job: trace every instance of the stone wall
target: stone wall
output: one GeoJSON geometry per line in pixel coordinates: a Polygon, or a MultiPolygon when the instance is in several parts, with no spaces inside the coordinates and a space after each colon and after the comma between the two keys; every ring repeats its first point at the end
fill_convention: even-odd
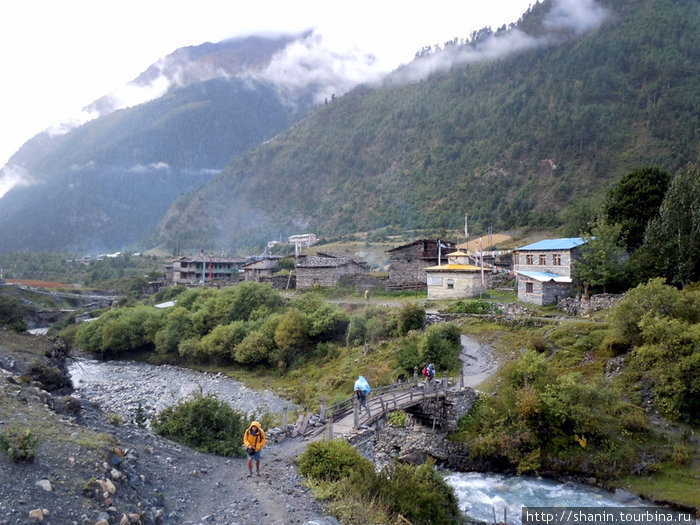
{"type": "Polygon", "coordinates": [[[315,286],[324,287],[333,287],[337,285],[342,276],[353,274],[361,274],[366,273],[365,269],[355,263],[349,263],[343,265],[332,267],[303,267],[297,266],[296,270],[297,278],[297,290],[304,290],[315,286]]]}
{"type": "Polygon", "coordinates": [[[622,297],[622,294],[596,294],[587,299],[579,297],[570,297],[562,299],[557,303],[558,307],[566,311],[569,315],[578,316],[588,316],[593,312],[611,308],[617,304],[622,297]]]}
{"type": "Polygon", "coordinates": [[[340,279],[340,284],[346,284],[354,287],[357,291],[362,293],[366,290],[373,290],[376,288],[384,288],[388,280],[388,276],[376,276],[369,274],[345,274],[340,279]]]}

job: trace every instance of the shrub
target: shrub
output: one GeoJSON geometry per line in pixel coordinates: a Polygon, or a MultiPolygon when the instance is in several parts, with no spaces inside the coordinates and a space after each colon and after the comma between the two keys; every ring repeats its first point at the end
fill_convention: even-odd
{"type": "Polygon", "coordinates": [[[202,452],[232,457],[244,455],[241,444],[243,435],[246,429],[244,416],[236,412],[228,405],[214,395],[210,394],[204,395],[200,392],[195,392],[177,404],[166,408],[154,417],[152,421],[152,428],[156,433],[202,452]]]}
{"type": "Polygon", "coordinates": [[[274,340],[262,331],[253,331],[246,336],[235,348],[234,353],[235,360],[239,363],[252,365],[260,363],[267,362],[273,349],[275,348],[275,344],[274,340]]]}
{"type": "Polygon", "coordinates": [[[448,525],[457,524],[461,522],[458,500],[452,488],[444,480],[431,463],[426,463],[419,466],[396,463],[384,469],[377,477],[374,486],[369,488],[369,493],[373,494],[386,504],[391,515],[396,518],[400,515],[411,523],[417,525],[427,524],[436,525],[441,524],[448,525]]]}
{"type": "Polygon", "coordinates": [[[445,370],[453,370],[458,367],[459,359],[458,359],[461,348],[461,338],[459,330],[457,326],[451,323],[432,325],[427,328],[419,344],[420,360],[425,363],[433,362],[438,369],[445,370]]]}
{"type": "Polygon", "coordinates": [[[332,441],[310,443],[303,454],[298,459],[299,472],[304,476],[319,481],[338,481],[350,477],[354,472],[357,476],[360,472],[373,472],[374,468],[371,462],[363,456],[345,440],[334,440],[332,441]]]}
{"type": "Polygon", "coordinates": [[[451,313],[485,314],[489,313],[491,310],[491,303],[488,302],[481,299],[475,299],[471,300],[461,300],[451,304],[446,308],[446,312],[451,313]]]}
{"type": "Polygon", "coordinates": [[[413,333],[403,337],[399,341],[399,348],[397,354],[397,359],[398,365],[410,375],[412,375],[415,369],[420,370],[423,366],[419,350],[419,344],[422,338],[418,335],[413,333]]]}
{"type": "Polygon", "coordinates": [[[31,429],[12,426],[0,433],[0,451],[4,452],[10,461],[19,462],[33,462],[39,442],[37,437],[31,429]]]}
{"type": "Polygon", "coordinates": [[[426,316],[425,311],[421,306],[413,303],[411,303],[402,307],[397,314],[397,319],[396,328],[398,332],[398,335],[405,335],[412,330],[422,330],[425,324],[425,320],[426,316]]]}

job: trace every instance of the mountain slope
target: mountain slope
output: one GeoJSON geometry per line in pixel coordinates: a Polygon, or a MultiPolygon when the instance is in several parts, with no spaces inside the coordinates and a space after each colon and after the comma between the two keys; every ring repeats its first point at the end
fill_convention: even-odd
{"type": "Polygon", "coordinates": [[[466,44],[454,44],[421,57],[379,89],[359,88],[321,108],[288,131],[233,162],[201,190],[174,203],[151,242],[179,243],[190,248],[235,249],[304,230],[329,235],[394,225],[400,228],[426,227],[459,228],[467,211],[475,227],[556,226],[556,213],[577,198],[604,190],[608,184],[638,165],[655,164],[671,171],[698,158],[700,43],[697,30],[700,8],[691,0],[670,3],[657,0],[610,0],[598,3],[601,24],[585,27],[571,23],[555,24],[561,4],[547,1],[534,6],[514,29],[478,32],[466,44]],[[479,50],[497,50],[499,42],[521,42],[520,52],[485,62],[479,50]],[[401,83],[401,78],[411,78],[411,70],[433,68],[439,62],[450,64],[425,79],[401,83]]]}
{"type": "Polygon", "coordinates": [[[276,53],[294,40],[288,37],[273,39],[253,37],[179,50],[145,72],[133,84],[143,88],[166,77],[172,86],[161,97],[129,108],[114,111],[115,97],[106,97],[94,103],[91,111],[101,111],[104,115],[62,135],[42,133],[24,145],[3,170],[21,175],[25,180],[0,199],[0,251],[112,251],[132,244],[152,230],[177,196],[206,182],[234,157],[278,133],[306,114],[312,102],[313,90],[290,93],[271,83],[251,78],[251,74],[269,64],[276,53]]]}

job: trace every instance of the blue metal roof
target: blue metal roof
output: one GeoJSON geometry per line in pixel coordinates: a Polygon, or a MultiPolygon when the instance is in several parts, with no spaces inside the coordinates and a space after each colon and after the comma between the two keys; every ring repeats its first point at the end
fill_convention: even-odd
{"type": "Polygon", "coordinates": [[[572,249],[587,242],[581,238],[558,238],[556,239],[545,239],[523,247],[518,248],[519,251],[528,250],[565,250],[572,249]]]}
{"type": "Polygon", "coordinates": [[[554,274],[548,272],[534,271],[529,271],[519,270],[514,273],[528,277],[537,281],[544,282],[555,281],[553,282],[571,283],[572,281],[571,277],[554,274]]]}

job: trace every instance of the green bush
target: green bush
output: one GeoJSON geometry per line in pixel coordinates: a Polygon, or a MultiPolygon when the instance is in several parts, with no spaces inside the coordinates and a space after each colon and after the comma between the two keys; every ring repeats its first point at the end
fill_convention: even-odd
{"type": "Polygon", "coordinates": [[[19,462],[32,462],[35,457],[39,442],[37,437],[32,430],[15,426],[12,426],[0,433],[0,451],[4,452],[10,461],[19,462]]]}
{"type": "Polygon", "coordinates": [[[485,314],[490,313],[492,306],[492,304],[481,299],[474,299],[472,300],[461,300],[451,304],[446,308],[446,312],[451,313],[485,314]]]}
{"type": "Polygon", "coordinates": [[[354,472],[356,476],[361,472],[373,472],[374,468],[371,462],[363,456],[345,440],[334,440],[332,441],[321,441],[310,443],[298,460],[299,473],[304,476],[319,481],[338,481],[350,477],[354,472]]]}
{"type": "Polygon", "coordinates": [[[419,345],[421,341],[421,336],[414,332],[402,337],[401,337],[398,343],[399,347],[397,354],[397,361],[399,366],[411,376],[414,372],[415,369],[421,370],[423,366],[419,349],[419,345]]]}
{"type": "Polygon", "coordinates": [[[375,478],[375,483],[368,488],[368,495],[376,497],[386,505],[389,514],[395,519],[401,516],[414,525],[450,525],[462,523],[458,500],[453,489],[449,486],[431,463],[426,463],[419,466],[396,463],[383,469],[375,478]]]}
{"type": "Polygon", "coordinates": [[[459,354],[461,350],[461,336],[458,327],[451,323],[440,323],[442,324],[432,325],[427,328],[419,344],[419,351],[421,362],[426,363],[433,362],[438,369],[443,371],[450,370],[455,370],[459,365],[459,354]]]}
{"type": "Polygon", "coordinates": [[[425,324],[426,316],[424,308],[417,304],[413,303],[409,303],[402,307],[397,313],[396,328],[398,335],[405,335],[412,330],[422,330],[425,324]]]}
{"type": "Polygon", "coordinates": [[[177,404],[166,408],[155,416],[152,421],[152,428],[156,433],[202,452],[216,454],[230,457],[243,456],[242,440],[246,427],[245,417],[241,414],[236,412],[228,405],[214,395],[210,394],[204,395],[200,392],[195,392],[177,404]]]}
{"type": "Polygon", "coordinates": [[[300,473],[315,482],[336,484],[328,491],[336,501],[335,508],[341,508],[345,514],[351,508],[351,515],[344,516],[344,523],[365,523],[368,516],[368,509],[372,507],[376,520],[378,512],[384,516],[378,522],[393,523],[401,516],[415,525],[430,524],[459,524],[461,519],[457,499],[452,489],[431,464],[416,466],[396,464],[375,473],[372,463],[344,440],[311,443],[299,458],[298,463],[300,473]]]}

